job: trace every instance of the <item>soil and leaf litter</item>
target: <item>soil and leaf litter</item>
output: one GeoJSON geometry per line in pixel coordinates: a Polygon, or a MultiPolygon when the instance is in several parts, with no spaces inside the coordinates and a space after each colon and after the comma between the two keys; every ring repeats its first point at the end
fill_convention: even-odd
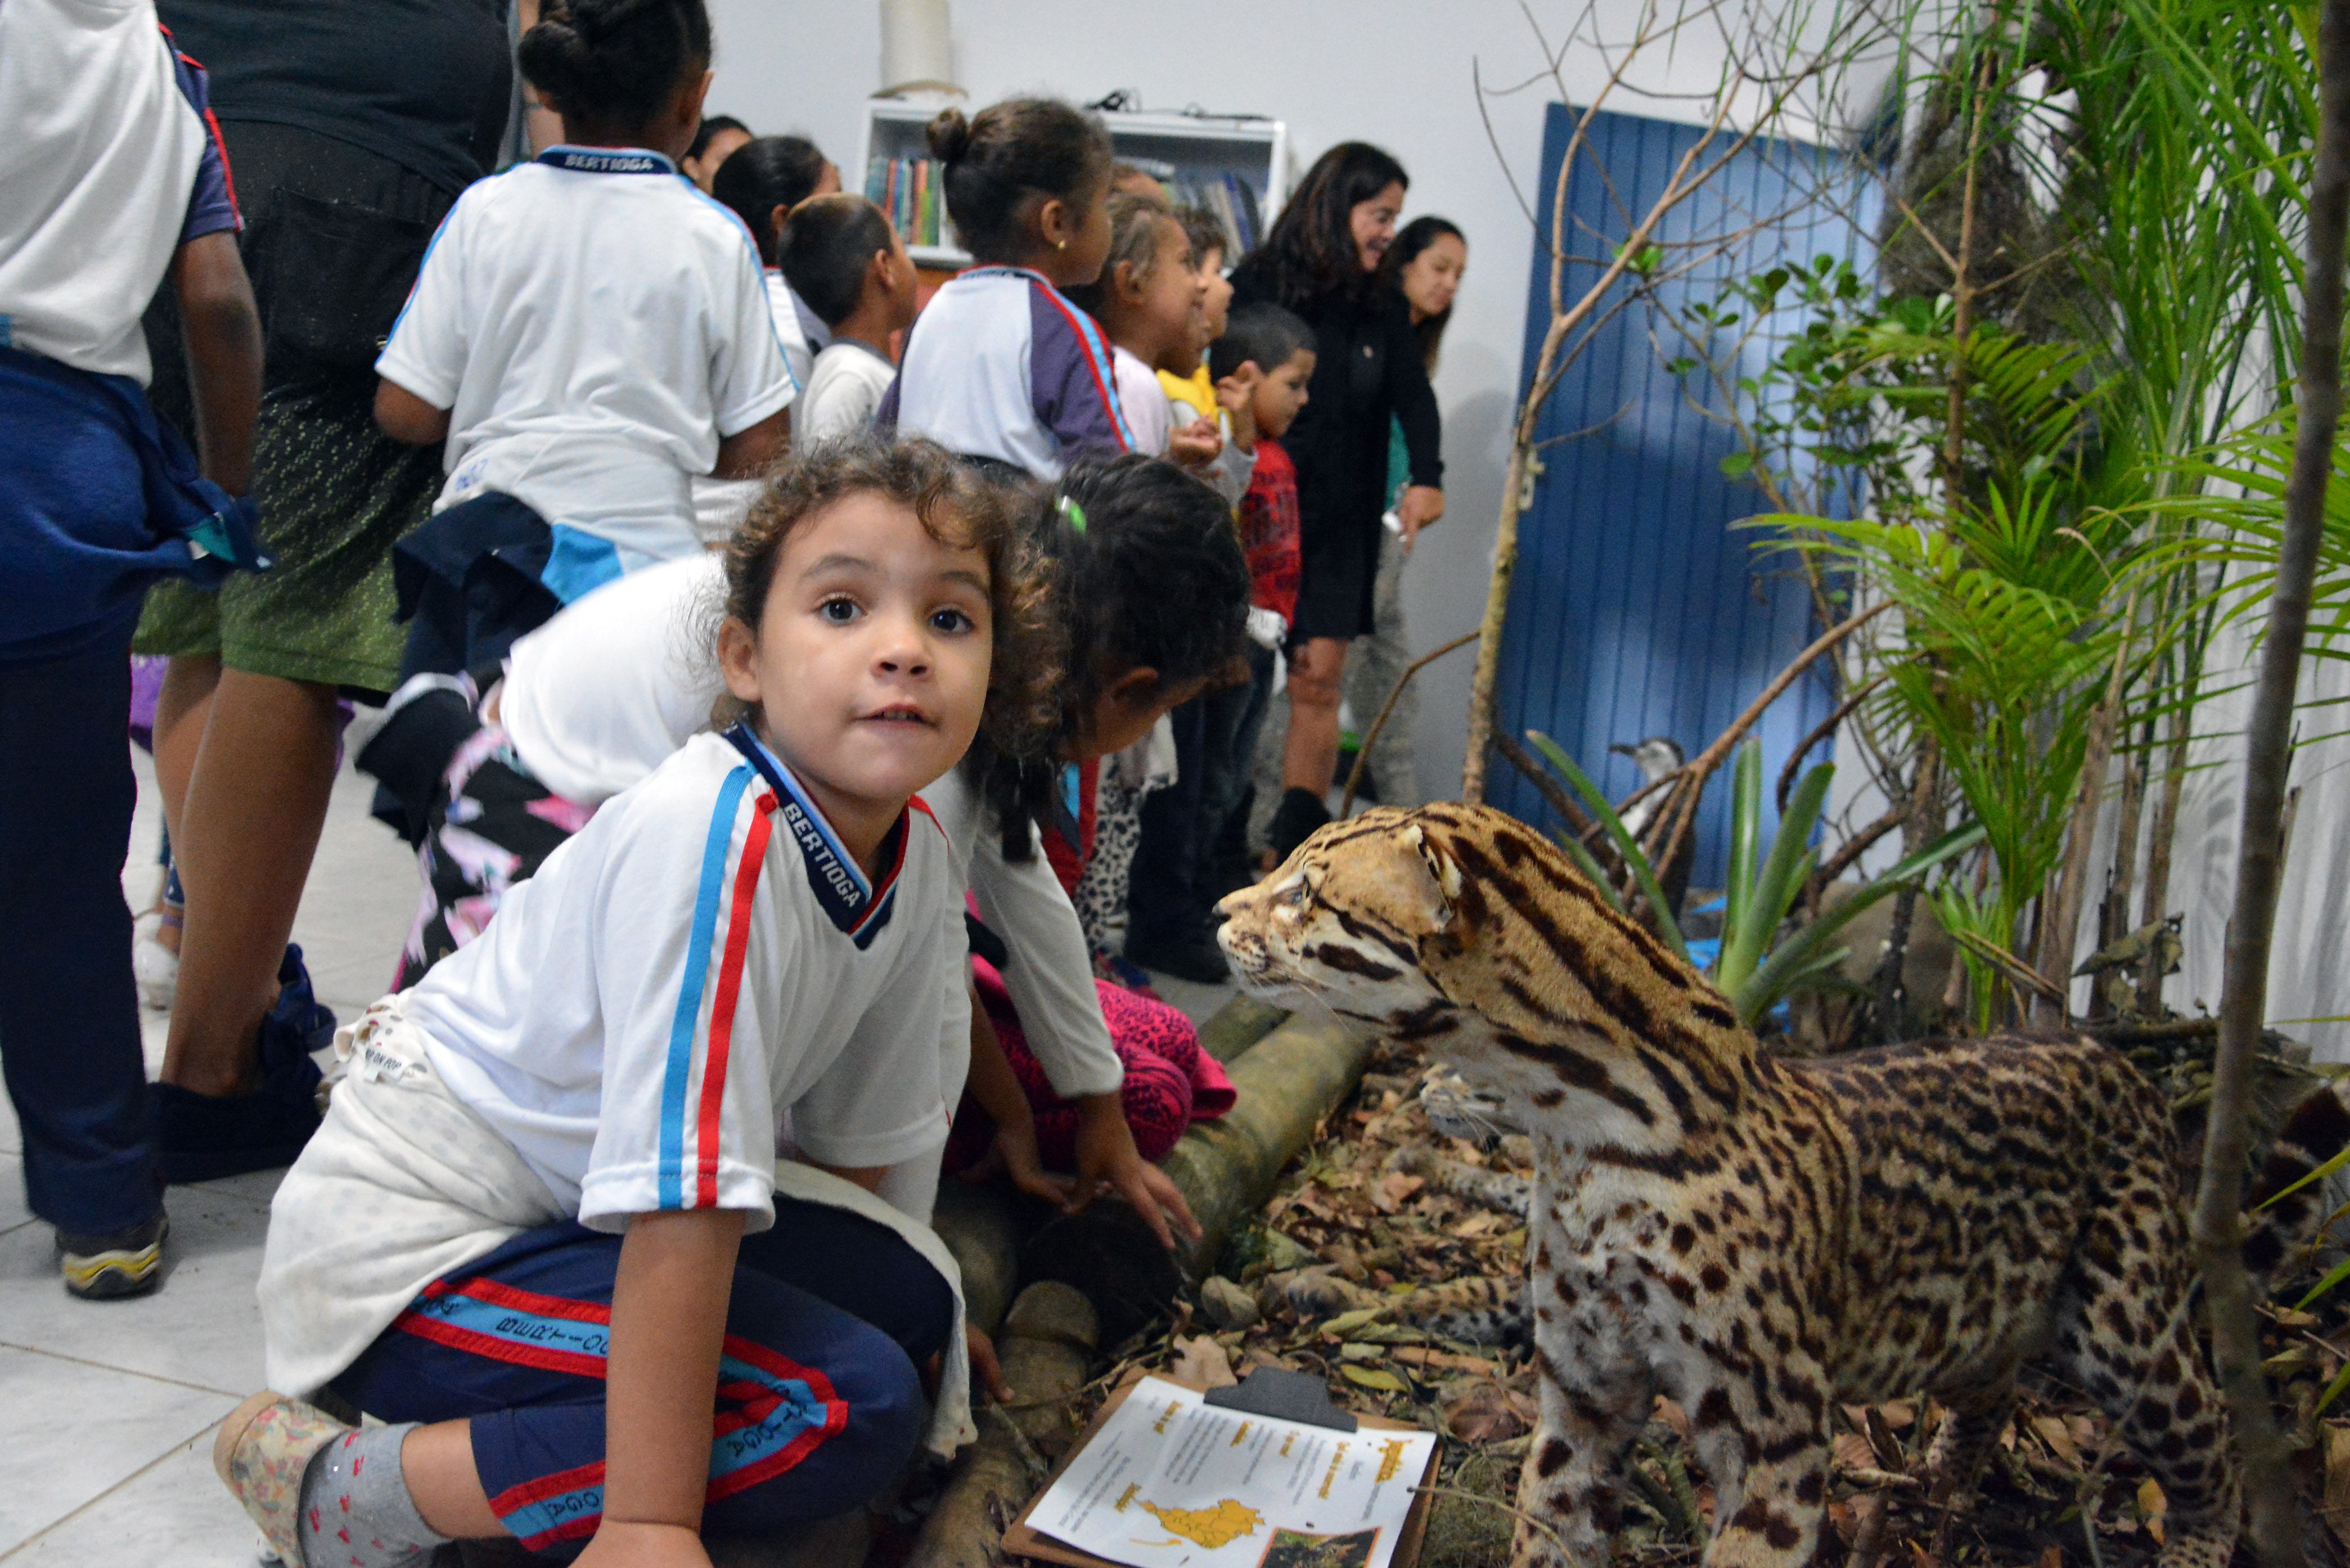
{"type": "MultiPolygon", "coordinates": [[[[1522,1136],[1458,1138],[1434,1128],[1419,1098],[1429,1067],[1415,1051],[1378,1049],[1357,1093],[1326,1120],[1250,1224],[1229,1238],[1213,1273],[1165,1319],[1118,1346],[1085,1391],[1076,1425],[1135,1366],[1213,1385],[1269,1365],[1323,1376],[1342,1404],[1445,1433],[1424,1568],[1482,1568],[1507,1561],[1518,1475],[1536,1421],[1535,1376],[1523,1343],[1458,1337],[1396,1322],[1378,1303],[1466,1279],[1501,1280],[1515,1292],[1524,1280],[1525,1219],[1509,1202],[1533,1171],[1532,1146],[1522,1136]]],[[[1978,1563],[2010,1568],[2128,1568],[2149,1562],[2164,1539],[2165,1500],[2085,1395],[2041,1376],[2000,1438],[1973,1498],[1954,1511],[1929,1501],[1925,1459],[1942,1410],[1916,1399],[1839,1410],[1831,1520],[1852,1561],[1908,1568],[1978,1563]]],[[[2350,1366],[2350,1301],[2330,1292],[2297,1308],[2314,1276],[2293,1283],[2264,1311],[2263,1343],[2310,1515],[2331,1527],[2309,1542],[2312,1562],[2350,1563],[2350,1404],[2321,1412],[2322,1395],[2350,1366]]],[[[1689,1415],[1661,1397],[1632,1455],[1615,1556],[1625,1563],[1694,1563],[1711,1532],[1714,1493],[1688,1448],[1689,1415]]],[[[2149,1076],[2170,1089],[2189,1132],[2209,1084],[2209,1042],[2168,1042],[2132,1050],[2149,1076]]],[[[2314,1079],[2282,1057],[2269,1064],[2279,1102],[2314,1079]]]]}

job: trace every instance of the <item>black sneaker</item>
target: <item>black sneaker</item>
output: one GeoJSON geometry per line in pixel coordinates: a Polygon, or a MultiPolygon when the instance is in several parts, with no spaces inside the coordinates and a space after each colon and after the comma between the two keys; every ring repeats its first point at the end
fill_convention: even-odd
{"type": "Polygon", "coordinates": [[[169,1232],[168,1216],[159,1210],[152,1218],[129,1229],[102,1235],[81,1235],[59,1231],[57,1235],[63,1283],[71,1295],[88,1300],[114,1299],[147,1293],[161,1282],[163,1243],[169,1232]]]}
{"type": "Polygon", "coordinates": [[[257,1037],[263,1085],[254,1094],[227,1096],[203,1096],[168,1083],[152,1084],[159,1167],[167,1183],[198,1182],[291,1165],[320,1122],[316,1094],[322,1075],[311,1054],[331,1042],[336,1022],[331,1011],[317,1003],[297,946],[289,945],[279,972],[281,994],[261,1023],[257,1037]]]}
{"type": "Polygon", "coordinates": [[[1267,828],[1267,842],[1277,864],[1286,858],[1315,832],[1332,820],[1324,797],[1302,787],[1287,788],[1267,828]]]}
{"type": "Polygon", "coordinates": [[[1196,931],[1189,937],[1161,945],[1144,944],[1129,939],[1125,948],[1125,959],[1145,968],[1201,984],[1220,984],[1230,979],[1229,966],[1218,943],[1206,931],[1196,931]]]}

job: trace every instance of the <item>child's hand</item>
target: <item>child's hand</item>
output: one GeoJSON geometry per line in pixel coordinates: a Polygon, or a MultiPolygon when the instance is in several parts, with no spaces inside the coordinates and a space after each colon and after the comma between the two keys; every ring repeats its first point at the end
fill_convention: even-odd
{"type": "Polygon", "coordinates": [[[711,1560],[696,1531],[678,1524],[633,1523],[605,1519],[577,1563],[586,1568],[711,1568],[711,1560]]]}
{"type": "Polygon", "coordinates": [[[1015,1401],[1015,1393],[1005,1378],[990,1337],[975,1327],[966,1324],[966,1342],[975,1394],[982,1393],[1000,1405],[1008,1405],[1015,1401]]]}
{"type": "Polygon", "coordinates": [[[1042,1165],[1033,1118],[999,1122],[993,1140],[983,1158],[961,1174],[963,1180],[978,1183],[1003,1174],[1019,1189],[1057,1207],[1065,1207],[1073,1196],[1069,1179],[1049,1174],[1042,1165]]]}
{"type": "Polygon", "coordinates": [[[1182,466],[1192,468],[1203,467],[1213,462],[1222,451],[1222,436],[1213,423],[1202,418],[1170,435],[1168,457],[1182,466]]]}
{"type": "Polygon", "coordinates": [[[1258,439],[1253,419],[1253,400],[1257,390],[1263,381],[1263,374],[1253,361],[1244,361],[1235,371],[1215,382],[1215,400],[1229,417],[1232,442],[1244,452],[1253,452],[1258,439]]]}
{"type": "Polygon", "coordinates": [[[1076,1137],[1077,1174],[1075,1198],[1065,1207],[1065,1213],[1078,1213],[1106,1189],[1123,1198],[1149,1226],[1163,1248],[1173,1252],[1178,1231],[1189,1241],[1197,1241],[1202,1233],[1180,1189],[1166,1174],[1141,1159],[1124,1116],[1121,1096],[1116,1092],[1080,1096],[1080,1124],[1076,1137]]]}

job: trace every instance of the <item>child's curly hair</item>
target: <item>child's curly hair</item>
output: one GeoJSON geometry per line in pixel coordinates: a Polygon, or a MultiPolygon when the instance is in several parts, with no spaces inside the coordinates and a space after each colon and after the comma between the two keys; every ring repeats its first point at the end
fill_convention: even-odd
{"type": "MultiPolygon", "coordinates": [[[[736,618],[757,633],[782,549],[799,524],[853,494],[874,493],[912,510],[931,538],[947,546],[977,548],[988,561],[993,658],[979,737],[991,751],[1029,755],[1048,746],[1063,718],[1056,693],[1064,677],[1066,635],[1055,621],[1052,576],[1033,540],[1015,520],[1015,495],[934,442],[919,439],[890,441],[860,433],[804,449],[775,470],[724,550],[724,586],[705,645],[714,646],[717,621],[736,618]]],[[[722,723],[743,714],[742,704],[723,698],[717,717],[722,723]]]]}

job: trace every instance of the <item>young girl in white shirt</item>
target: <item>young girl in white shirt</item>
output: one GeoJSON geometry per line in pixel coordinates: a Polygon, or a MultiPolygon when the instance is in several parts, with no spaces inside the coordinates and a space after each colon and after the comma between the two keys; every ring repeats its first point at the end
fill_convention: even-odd
{"type": "Polygon", "coordinates": [[[1113,159],[1109,137],[1099,121],[1056,99],[1000,101],[968,121],[959,109],[942,110],[927,129],[932,154],[943,166],[946,204],[958,235],[977,263],[940,287],[908,336],[898,377],[876,416],[877,428],[925,436],[953,451],[1050,481],[1081,451],[1112,452],[1137,448],[1118,400],[1109,353],[1096,324],[1061,291],[1095,281],[1110,241],[1107,207],[1113,159]]]}
{"type": "Polygon", "coordinates": [[[901,1470],[920,1437],[918,1366],[942,1359],[934,1450],[970,1436],[956,1271],[936,1239],[869,1195],[884,1169],[941,1139],[940,1044],[967,1032],[964,927],[947,836],[914,794],[950,769],[976,735],[993,687],[1003,712],[1033,711],[1020,693],[1054,671],[1012,650],[1042,631],[1001,495],[934,445],[837,448],[780,476],[731,546],[715,659],[742,722],[693,738],[558,848],[477,940],[338,1037],[350,1071],[276,1199],[259,1291],[272,1385],[304,1396],[320,1388],[390,1424],[355,1429],[283,1393],[256,1394],[224,1424],[213,1454],[221,1475],[286,1563],[416,1565],[448,1538],[513,1536],[536,1552],[588,1542],[580,1563],[707,1564],[697,1532],[767,1533],[859,1505],[901,1470]]]}
{"type": "Polygon", "coordinates": [[[677,172],[674,161],[692,141],[709,78],[710,26],[702,0],[552,0],[517,50],[523,72],[562,115],[566,142],[463,192],[442,226],[379,363],[378,423],[397,440],[446,445],[447,479],[435,517],[400,545],[394,570],[411,637],[402,675],[492,665],[513,637],[580,595],[639,566],[699,551],[690,484],[693,476],[749,477],[781,452],[795,387],[782,357],[759,256],[742,222],[677,172]]]}

